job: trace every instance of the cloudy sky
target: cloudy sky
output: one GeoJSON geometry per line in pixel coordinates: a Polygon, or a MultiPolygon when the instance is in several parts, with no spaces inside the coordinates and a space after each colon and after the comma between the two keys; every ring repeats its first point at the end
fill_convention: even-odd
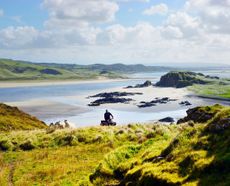
{"type": "Polygon", "coordinates": [[[181,63],[185,64],[198,63],[207,63],[230,64],[230,0],[16,0],[0,0],[0,58],[9,58],[34,61],[45,62],[77,63],[81,64],[98,63],[137,63],[150,64],[181,63]]]}

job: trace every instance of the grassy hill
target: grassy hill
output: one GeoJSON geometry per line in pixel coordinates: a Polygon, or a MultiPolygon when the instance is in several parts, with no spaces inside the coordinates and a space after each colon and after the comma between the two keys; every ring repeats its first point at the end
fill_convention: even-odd
{"type": "Polygon", "coordinates": [[[78,80],[95,79],[103,77],[106,78],[121,78],[125,77],[124,73],[125,74],[141,72],[145,72],[166,71],[173,69],[166,67],[150,66],[145,66],[140,64],[134,65],[114,64],[110,65],[98,64],[88,65],[66,64],[44,63],[34,63],[22,61],[6,59],[0,59],[0,81],[13,80],[58,80],[73,79],[78,80]]]}
{"type": "Polygon", "coordinates": [[[148,124],[143,125],[139,124],[131,124],[126,126],[106,127],[95,127],[72,129],[57,130],[52,133],[48,133],[44,130],[36,130],[27,132],[21,131],[0,134],[0,148],[4,140],[5,147],[5,151],[0,152],[0,185],[6,185],[10,184],[19,185],[79,185],[83,186],[98,185],[111,185],[144,186],[161,185],[165,186],[170,185],[226,185],[230,185],[230,148],[229,150],[230,142],[230,107],[225,107],[218,105],[210,107],[200,107],[188,111],[188,116],[184,119],[185,123],[176,125],[148,124]]]}
{"type": "Polygon", "coordinates": [[[73,79],[77,80],[86,79],[93,79],[102,77],[109,78],[122,78],[122,76],[117,73],[110,71],[102,71],[104,72],[83,68],[64,68],[61,66],[50,66],[47,64],[39,64],[21,61],[18,61],[6,59],[0,59],[0,81],[13,80],[58,80],[73,79]]]}
{"type": "Polygon", "coordinates": [[[23,130],[42,129],[47,127],[45,124],[36,118],[29,115],[21,111],[16,107],[13,107],[0,103],[0,131],[22,130],[23,130]]]}
{"type": "Polygon", "coordinates": [[[170,87],[181,88],[188,87],[188,89],[194,92],[198,95],[204,97],[215,98],[219,98],[230,99],[230,79],[225,78],[221,78],[214,76],[205,75],[201,73],[197,73],[188,71],[170,71],[170,72],[166,74],[161,77],[159,82],[156,83],[156,86],[163,87],[170,87]]]}

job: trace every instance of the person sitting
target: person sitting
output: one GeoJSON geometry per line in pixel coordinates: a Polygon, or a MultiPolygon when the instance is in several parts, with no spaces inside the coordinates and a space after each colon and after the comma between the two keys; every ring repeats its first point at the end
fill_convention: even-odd
{"type": "Polygon", "coordinates": [[[112,114],[107,110],[106,111],[104,115],[104,118],[106,122],[111,123],[113,118],[114,118],[112,114]]]}

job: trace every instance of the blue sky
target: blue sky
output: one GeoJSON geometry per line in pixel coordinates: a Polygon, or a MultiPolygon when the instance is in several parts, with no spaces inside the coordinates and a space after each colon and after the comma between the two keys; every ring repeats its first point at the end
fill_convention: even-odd
{"type": "Polygon", "coordinates": [[[43,62],[78,63],[86,64],[93,63],[114,63],[118,62],[129,63],[157,64],[164,63],[211,63],[215,62],[228,64],[230,56],[229,52],[230,40],[230,0],[224,0],[220,3],[212,0],[103,0],[18,0],[0,0],[0,58],[9,58],[43,62]]]}

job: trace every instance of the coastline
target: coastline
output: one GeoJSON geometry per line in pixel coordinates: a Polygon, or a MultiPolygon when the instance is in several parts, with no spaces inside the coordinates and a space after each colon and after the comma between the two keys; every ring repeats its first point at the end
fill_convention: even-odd
{"type": "Polygon", "coordinates": [[[48,86],[63,85],[79,84],[100,83],[113,82],[122,81],[126,81],[134,78],[118,78],[114,79],[100,78],[101,79],[97,79],[93,80],[94,79],[88,80],[68,80],[70,79],[64,80],[37,80],[19,81],[0,81],[0,88],[8,88],[25,87],[44,86],[48,86]]]}

